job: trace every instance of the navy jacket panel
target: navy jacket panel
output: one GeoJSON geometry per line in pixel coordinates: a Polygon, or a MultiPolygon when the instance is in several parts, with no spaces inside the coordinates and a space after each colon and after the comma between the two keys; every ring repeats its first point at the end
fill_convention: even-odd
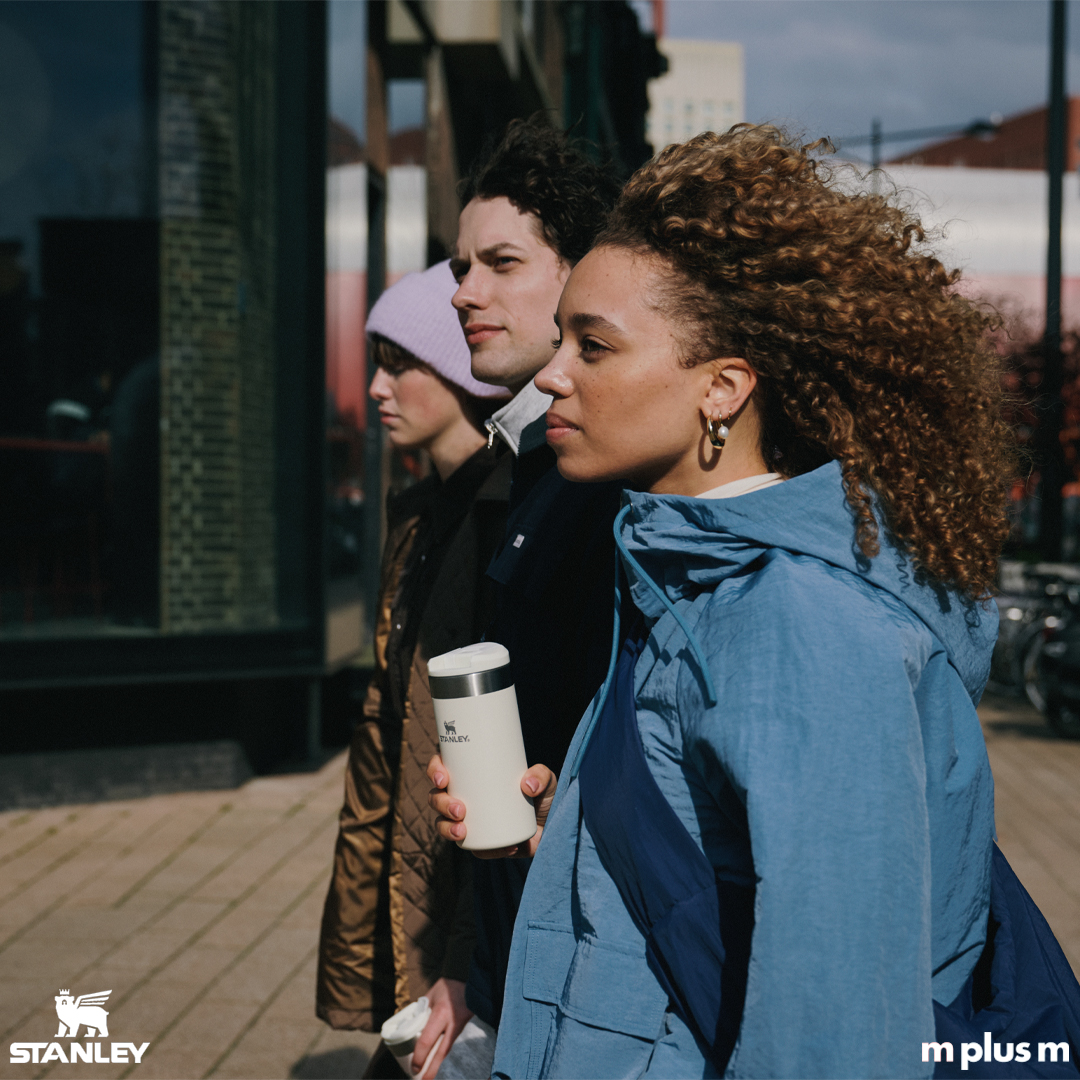
{"type": "MultiPolygon", "coordinates": [[[[617,563],[612,528],[622,492],[617,484],[575,484],[560,477],[550,448],[544,446],[520,456],[515,466],[506,539],[487,572],[499,584],[495,618],[485,638],[504,644],[510,653],[527,758],[530,764],[543,763],[559,774],[578,721],[605,677],[614,623],[611,598],[617,563]]],[[[474,888],[478,938],[467,989],[468,1006],[492,1026],[498,1026],[514,922],[529,866],[527,860],[498,861],[474,860],[474,888]]]]}

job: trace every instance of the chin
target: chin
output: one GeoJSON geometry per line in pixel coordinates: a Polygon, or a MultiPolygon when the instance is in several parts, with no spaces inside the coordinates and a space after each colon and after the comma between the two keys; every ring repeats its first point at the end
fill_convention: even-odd
{"type": "Polygon", "coordinates": [[[389,436],[388,440],[392,449],[399,452],[410,453],[424,448],[424,440],[411,439],[407,437],[396,437],[392,431],[389,436]]]}
{"type": "Polygon", "coordinates": [[[471,374],[476,380],[490,385],[506,387],[515,383],[516,379],[513,373],[507,371],[507,365],[499,362],[498,356],[485,355],[481,352],[473,352],[471,360],[471,374]]]}
{"type": "Polygon", "coordinates": [[[559,455],[557,450],[557,467],[562,477],[570,481],[581,483],[590,483],[611,481],[620,479],[622,475],[609,469],[602,468],[599,463],[591,463],[587,461],[575,460],[574,455],[559,455]]]}
{"type": "Polygon", "coordinates": [[[485,354],[482,349],[471,354],[471,375],[480,382],[513,390],[530,381],[543,366],[543,362],[533,366],[523,366],[519,358],[496,352],[485,354]]]}

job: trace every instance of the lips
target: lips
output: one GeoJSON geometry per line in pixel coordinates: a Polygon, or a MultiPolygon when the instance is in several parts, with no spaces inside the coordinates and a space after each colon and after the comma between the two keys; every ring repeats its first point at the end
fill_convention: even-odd
{"type": "Polygon", "coordinates": [[[500,326],[495,324],[475,323],[465,325],[464,330],[467,343],[471,346],[479,344],[493,337],[504,329],[500,326]]]}
{"type": "Polygon", "coordinates": [[[546,414],[547,432],[547,441],[553,442],[561,439],[579,430],[575,425],[555,412],[549,410],[546,414]]]}

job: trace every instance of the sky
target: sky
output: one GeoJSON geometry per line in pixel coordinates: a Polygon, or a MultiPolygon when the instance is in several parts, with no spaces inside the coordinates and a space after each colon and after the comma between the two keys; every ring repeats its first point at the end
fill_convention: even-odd
{"type": "MultiPolygon", "coordinates": [[[[667,0],[666,32],[669,37],[741,42],[745,49],[747,121],[781,121],[793,131],[839,138],[869,131],[873,118],[880,118],[885,132],[968,122],[998,114],[1006,116],[1044,105],[1049,90],[1049,0],[667,0]]],[[[1080,94],[1080,5],[1069,6],[1067,77],[1070,94],[1080,94]]],[[[651,28],[650,4],[634,2],[642,23],[651,28]]],[[[888,143],[885,157],[900,153],[916,144],[888,143]]]]}

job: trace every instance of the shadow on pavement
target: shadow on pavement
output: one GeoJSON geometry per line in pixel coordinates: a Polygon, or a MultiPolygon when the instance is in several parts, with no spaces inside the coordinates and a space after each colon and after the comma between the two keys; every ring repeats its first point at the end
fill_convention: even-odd
{"type": "Polygon", "coordinates": [[[1060,738],[1047,724],[1045,719],[1026,699],[986,693],[981,700],[978,711],[985,731],[988,735],[1056,742],[1060,738]]]}
{"type": "Polygon", "coordinates": [[[1005,720],[1000,721],[988,720],[983,723],[984,728],[995,735],[1012,736],[1027,739],[1056,742],[1061,741],[1060,737],[1055,733],[1043,722],[1036,724],[1005,720]]]}
{"type": "Polygon", "coordinates": [[[358,1048],[346,1047],[304,1056],[293,1065],[289,1073],[290,1080],[361,1080],[365,1073],[369,1058],[367,1054],[358,1048]]]}

